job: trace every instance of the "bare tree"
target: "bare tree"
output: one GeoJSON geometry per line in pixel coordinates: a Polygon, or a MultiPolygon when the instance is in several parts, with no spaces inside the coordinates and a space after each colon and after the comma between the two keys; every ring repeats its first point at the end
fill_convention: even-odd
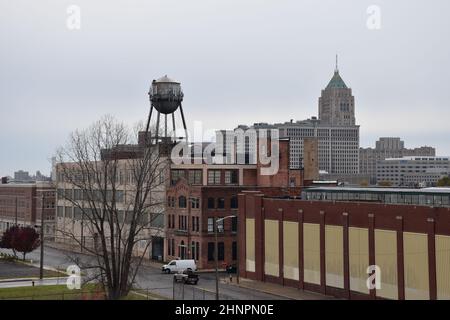
{"type": "Polygon", "coordinates": [[[133,131],[110,116],[106,116],[85,130],[72,133],[67,145],[58,149],[56,170],[57,174],[58,198],[73,208],[73,218],[64,218],[65,223],[59,224],[56,231],[59,236],[78,246],[86,252],[92,254],[94,258],[87,264],[80,263],[80,267],[91,270],[90,274],[102,284],[109,299],[119,299],[127,294],[132,287],[138,271],[154,236],[161,232],[163,225],[155,226],[155,222],[163,219],[165,200],[164,188],[167,174],[168,164],[167,157],[161,155],[159,144],[150,144],[150,139],[145,139],[138,144],[134,141],[139,128],[133,131]]]}

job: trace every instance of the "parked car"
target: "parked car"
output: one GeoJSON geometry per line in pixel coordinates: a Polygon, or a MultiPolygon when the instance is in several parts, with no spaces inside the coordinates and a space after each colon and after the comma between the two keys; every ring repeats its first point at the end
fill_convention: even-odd
{"type": "Polygon", "coordinates": [[[198,283],[199,277],[197,274],[190,270],[184,270],[186,271],[176,273],[174,276],[174,281],[177,282],[183,282],[186,284],[192,284],[196,285],[198,283]]]}
{"type": "Polygon", "coordinates": [[[168,273],[168,274],[181,272],[185,270],[197,271],[197,267],[195,261],[193,260],[172,260],[167,264],[162,266],[162,271],[168,273]]]}
{"type": "Polygon", "coordinates": [[[229,264],[231,265],[227,265],[226,268],[226,272],[230,274],[238,273],[237,272],[237,268],[236,264],[229,264]]]}

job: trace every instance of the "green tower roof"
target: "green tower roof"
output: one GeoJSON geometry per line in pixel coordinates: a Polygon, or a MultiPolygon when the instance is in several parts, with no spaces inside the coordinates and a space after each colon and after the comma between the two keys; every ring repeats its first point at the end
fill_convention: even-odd
{"type": "Polygon", "coordinates": [[[346,84],[344,82],[340,76],[339,73],[340,72],[336,69],[332,78],[328,84],[326,88],[326,89],[335,88],[347,88],[346,84]]]}

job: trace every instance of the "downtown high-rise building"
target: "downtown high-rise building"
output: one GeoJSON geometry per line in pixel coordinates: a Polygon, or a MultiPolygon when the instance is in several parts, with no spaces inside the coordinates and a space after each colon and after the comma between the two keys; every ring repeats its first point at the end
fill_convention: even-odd
{"type": "MultiPolygon", "coordinates": [[[[272,124],[264,123],[255,123],[252,127],[240,126],[234,130],[259,129],[279,129],[279,138],[290,138],[290,167],[294,169],[303,168],[304,148],[304,138],[317,138],[318,146],[318,156],[319,170],[334,175],[355,175],[359,173],[359,125],[355,125],[355,108],[354,97],[351,90],[342,79],[336,66],[333,76],[326,87],[322,91],[318,103],[319,118],[315,117],[306,120],[272,124]]],[[[221,138],[225,131],[218,131],[215,140],[224,142],[224,149],[229,149],[234,140],[221,138]]],[[[246,151],[252,152],[252,147],[245,146],[246,151]]],[[[249,133],[249,141],[255,141],[255,137],[251,138],[249,133]]]]}
{"type": "Polygon", "coordinates": [[[369,177],[369,183],[374,185],[377,181],[377,164],[381,161],[390,158],[399,158],[411,156],[430,156],[432,157],[436,155],[436,151],[434,147],[424,146],[413,148],[406,148],[403,140],[399,137],[381,137],[375,144],[375,148],[368,147],[366,148],[360,148],[359,153],[360,169],[360,173],[369,177]]]}

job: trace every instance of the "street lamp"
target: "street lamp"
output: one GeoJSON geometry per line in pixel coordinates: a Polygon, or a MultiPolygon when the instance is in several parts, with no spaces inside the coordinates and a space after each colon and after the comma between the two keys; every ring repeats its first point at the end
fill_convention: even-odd
{"type": "Polygon", "coordinates": [[[215,233],[215,271],[216,279],[215,277],[216,287],[216,300],[219,300],[219,284],[218,265],[218,235],[217,231],[218,227],[218,223],[224,221],[225,219],[237,217],[234,215],[230,215],[219,219],[216,219],[215,224],[215,229],[214,227],[215,233]]]}
{"type": "Polygon", "coordinates": [[[41,244],[40,251],[40,278],[41,280],[43,279],[43,275],[44,257],[44,201],[45,197],[44,196],[44,191],[42,194],[41,202],[42,200],[41,209],[41,241],[40,246],[41,244]]]}

